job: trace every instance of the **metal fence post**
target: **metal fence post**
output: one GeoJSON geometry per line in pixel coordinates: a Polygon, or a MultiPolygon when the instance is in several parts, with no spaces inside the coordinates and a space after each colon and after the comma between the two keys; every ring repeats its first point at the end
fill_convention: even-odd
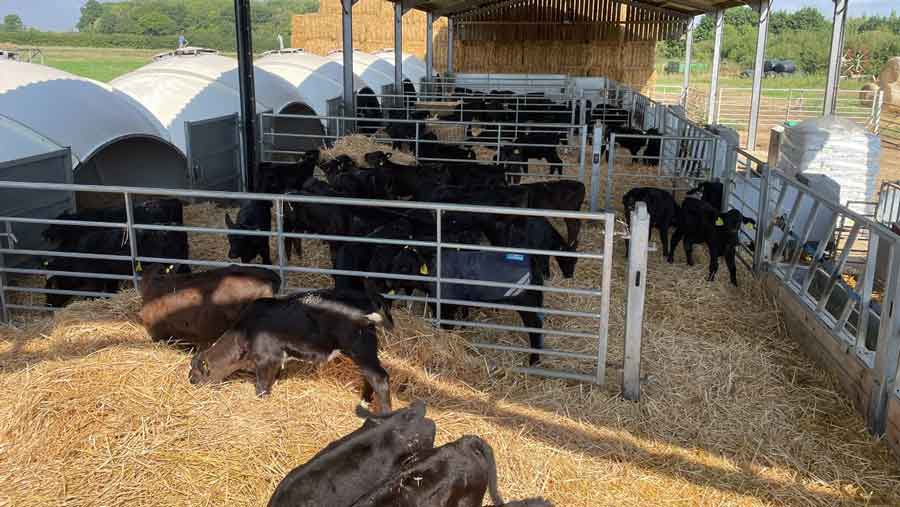
{"type": "MultiPolygon", "coordinates": [[[[579,150],[579,169],[578,178],[581,182],[585,183],[586,171],[585,167],[586,163],[587,139],[587,125],[583,123],[579,126],[580,135],[579,150]]],[[[560,165],[560,174],[563,174],[564,167],[560,165]]]]}
{"type": "Polygon", "coordinates": [[[765,245],[767,238],[769,219],[768,217],[770,177],[769,164],[763,163],[760,167],[760,181],[759,202],[757,207],[758,213],[758,222],[756,225],[756,231],[755,246],[753,254],[753,268],[754,274],[758,276],[762,274],[765,260],[765,245]]]}
{"type": "Polygon", "coordinates": [[[596,383],[602,386],[605,382],[607,350],[608,346],[610,300],[612,268],[613,263],[615,216],[614,212],[608,211],[604,219],[604,236],[603,240],[601,294],[600,328],[598,336],[596,383]]]}
{"type": "Polygon", "coordinates": [[[280,292],[284,292],[287,285],[287,281],[284,273],[285,259],[284,230],[283,226],[284,222],[284,201],[281,199],[276,199],[276,212],[277,244],[278,270],[281,282],[280,292]]]}
{"type": "Polygon", "coordinates": [[[608,166],[606,178],[605,201],[605,209],[612,209],[612,201],[613,181],[615,157],[616,137],[616,133],[611,133],[607,148],[607,152],[608,166]]]}
{"type": "Polygon", "coordinates": [[[880,132],[880,127],[883,104],[884,91],[879,89],[876,94],[873,101],[871,123],[872,121],[872,131],[877,134],[880,132]]]}
{"type": "Polygon", "coordinates": [[[885,286],[884,300],[876,350],[867,423],[870,430],[874,435],[882,435],[885,431],[887,412],[887,397],[894,387],[894,381],[898,372],[898,359],[900,359],[900,340],[897,335],[900,328],[900,312],[895,312],[895,308],[900,300],[900,263],[896,262],[898,243],[896,237],[889,249],[890,270],[885,286]]]}
{"type": "Polygon", "coordinates": [[[639,201],[635,210],[631,216],[626,298],[625,340],[623,380],[623,395],[627,400],[636,401],[640,398],[640,371],[642,330],[647,270],[647,253],[649,238],[649,224],[650,218],[644,203],[639,201]]]}
{"type": "Polygon", "coordinates": [[[597,211],[597,203],[600,187],[600,167],[602,150],[603,136],[603,125],[600,121],[596,121],[594,126],[592,152],[592,165],[590,195],[590,210],[593,212],[597,211]]]}
{"type": "Polygon", "coordinates": [[[435,296],[436,300],[436,326],[440,327],[442,312],[442,304],[441,306],[442,296],[441,280],[442,274],[442,209],[438,207],[435,211],[436,219],[436,237],[435,241],[437,244],[436,250],[435,273],[436,280],[435,284],[436,290],[435,296]]]}
{"type": "Polygon", "coordinates": [[[139,272],[137,259],[138,255],[137,250],[137,239],[134,227],[134,218],[133,213],[132,198],[130,193],[124,191],[124,196],[126,216],[126,222],[127,228],[126,232],[129,245],[132,267],[132,276],[135,289],[139,291],[139,272]]]}
{"type": "MultiPolygon", "coordinates": [[[[9,315],[9,311],[6,304],[6,299],[5,295],[7,283],[6,275],[5,271],[0,270],[0,322],[8,323],[10,320],[9,315]]],[[[9,222],[5,222],[5,228],[6,248],[10,249],[14,248],[13,237],[11,234],[11,227],[9,222]]],[[[4,268],[6,266],[5,261],[5,254],[0,253],[0,268],[4,268]]]]}

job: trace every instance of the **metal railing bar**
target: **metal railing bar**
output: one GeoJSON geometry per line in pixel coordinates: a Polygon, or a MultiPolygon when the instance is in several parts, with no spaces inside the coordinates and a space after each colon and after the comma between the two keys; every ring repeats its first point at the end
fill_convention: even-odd
{"type": "Polygon", "coordinates": [[[125,261],[130,262],[132,257],[128,255],[97,254],[77,252],[69,252],[50,250],[11,249],[4,248],[0,248],[0,254],[25,255],[45,257],[79,258],[101,260],[125,261]]]}
{"type": "Polygon", "coordinates": [[[536,354],[577,359],[589,360],[593,361],[596,357],[592,354],[571,352],[553,349],[536,349],[528,347],[509,346],[505,345],[492,344],[481,342],[472,342],[471,345],[478,348],[501,351],[508,352],[512,352],[536,354]]]}
{"type": "MultiPolygon", "coordinates": [[[[99,227],[125,229],[127,228],[127,224],[123,222],[122,223],[114,222],[101,222],[73,220],[45,219],[40,219],[9,216],[0,216],[0,221],[15,223],[31,224],[52,225],[72,225],[84,227],[99,227]]],[[[63,190],[61,189],[47,189],[50,190],[63,190]]],[[[5,182],[0,180],[0,185],[5,182]]],[[[28,188],[26,187],[16,187],[19,188],[28,188]]]]}
{"type": "MultiPolygon", "coordinates": [[[[585,338],[594,338],[596,335],[592,333],[556,330],[543,328],[537,328],[525,326],[516,326],[453,320],[442,320],[438,323],[442,324],[473,328],[530,333],[538,333],[546,335],[585,338]]],[[[436,323],[438,319],[426,319],[436,323]]]]}
{"type": "Polygon", "coordinates": [[[99,273],[92,273],[68,271],[43,270],[37,269],[14,268],[8,267],[0,267],[0,272],[28,275],[34,275],[43,276],[47,275],[54,276],[62,276],[80,278],[90,278],[131,281],[133,276],[127,275],[118,275],[99,273]]]}
{"type": "Polygon", "coordinates": [[[517,367],[512,370],[516,373],[527,374],[567,380],[572,380],[589,383],[598,383],[595,376],[568,372],[569,371],[553,370],[542,368],[537,368],[531,367],[527,368],[523,367],[517,367]]]}
{"type": "Polygon", "coordinates": [[[86,291],[55,289],[47,289],[27,287],[9,286],[4,286],[0,289],[10,292],[28,293],[45,294],[56,294],[89,297],[100,297],[107,298],[115,296],[117,293],[86,291]]]}
{"type": "Polygon", "coordinates": [[[856,222],[847,239],[841,254],[833,270],[829,275],[829,280],[825,290],[819,300],[816,309],[819,313],[824,310],[827,303],[834,288],[840,279],[850,254],[852,246],[858,235],[860,228],[860,224],[856,222]]]}
{"type": "Polygon", "coordinates": [[[573,258],[602,260],[604,258],[603,254],[586,253],[557,250],[549,250],[529,249],[511,246],[494,246],[456,243],[442,243],[443,248],[474,251],[520,254],[573,258]]]}

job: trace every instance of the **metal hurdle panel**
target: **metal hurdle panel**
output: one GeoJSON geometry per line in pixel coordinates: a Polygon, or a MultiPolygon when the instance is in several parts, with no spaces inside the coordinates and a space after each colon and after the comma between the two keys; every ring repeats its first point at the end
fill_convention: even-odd
{"type": "MultiPolygon", "coordinates": [[[[588,152],[587,125],[564,123],[523,123],[427,120],[386,119],[380,121],[381,128],[372,136],[376,142],[388,145],[397,142],[408,144],[409,152],[421,163],[465,164],[496,165],[496,161],[489,159],[460,159],[420,156],[421,148],[426,145],[444,144],[489,150],[494,153],[505,147],[557,148],[558,145],[518,142],[516,138],[525,133],[561,133],[567,144],[566,149],[574,152],[574,156],[560,164],[550,164],[543,161],[528,161],[524,162],[506,161],[501,162],[512,169],[507,174],[512,177],[547,179],[576,179],[587,184],[586,171],[588,152]],[[414,129],[413,139],[392,138],[382,131],[385,124],[406,124],[414,129]],[[555,175],[531,172],[525,173],[514,170],[518,167],[526,168],[536,164],[561,167],[563,175],[555,175]],[[446,134],[444,138],[433,141],[420,138],[423,133],[433,129],[442,129],[446,134]],[[476,138],[470,136],[474,127],[490,134],[476,138]]],[[[272,114],[262,114],[261,118],[260,141],[262,161],[277,160],[286,156],[299,156],[303,152],[275,149],[272,139],[283,138],[307,138],[324,139],[327,145],[340,138],[342,130],[333,133],[329,128],[323,137],[316,134],[296,134],[278,131],[276,118],[288,118],[317,119],[326,124],[336,123],[342,125],[361,122],[360,118],[272,114]]]]}
{"type": "Polygon", "coordinates": [[[762,259],[758,264],[767,271],[802,304],[802,308],[821,326],[827,329],[834,343],[863,367],[869,397],[863,411],[870,429],[876,434],[884,432],[888,394],[896,392],[900,351],[900,312],[895,312],[896,303],[900,301],[900,236],[881,224],[819,194],[796,180],[778,171],[764,169],[757,204],[761,242],[757,244],[757,255],[762,259]],[[837,237],[834,233],[840,222],[850,229],[845,237],[837,237]]]}
{"type": "MultiPolygon", "coordinates": [[[[177,231],[189,234],[239,235],[273,237],[277,244],[277,260],[272,268],[282,275],[285,290],[306,290],[291,283],[289,276],[294,273],[309,273],[424,282],[435,289],[428,296],[384,294],[389,299],[426,303],[435,308],[428,319],[436,325],[443,324],[488,331],[541,332],[549,343],[543,350],[501,342],[473,342],[475,347],[519,354],[540,354],[551,364],[557,360],[565,364],[561,367],[524,367],[515,369],[523,373],[602,384],[605,380],[608,337],[615,216],[610,212],[590,213],[428,203],[249,193],[0,181],[0,189],[7,191],[27,190],[66,195],[75,191],[122,195],[126,204],[126,222],[84,222],[14,216],[0,216],[0,223],[9,224],[59,225],[101,227],[123,231],[127,238],[137,238],[138,231],[177,231]],[[442,225],[450,214],[464,214],[582,220],[587,226],[582,229],[582,251],[539,250],[516,247],[500,247],[471,243],[457,243],[444,237],[442,225]],[[355,213],[365,213],[370,209],[425,212],[434,218],[434,237],[422,240],[395,240],[366,236],[293,233],[284,230],[284,209],[298,205],[324,205],[349,208],[355,213]],[[577,282],[560,284],[552,278],[540,284],[530,282],[502,283],[472,278],[447,277],[441,263],[444,253],[451,251],[492,252],[515,256],[571,258],[599,264],[601,274],[595,285],[583,286],[577,282]],[[271,201],[275,210],[276,224],[272,231],[261,231],[192,226],[161,225],[136,223],[132,211],[134,198],[145,195],[218,201],[249,200],[271,201]],[[284,244],[286,239],[320,240],[329,242],[401,246],[434,253],[435,268],[415,275],[365,271],[340,270],[329,267],[287,263],[284,244]],[[441,287],[453,285],[499,287],[512,290],[539,291],[545,295],[545,302],[539,307],[443,298],[441,287]],[[539,329],[501,322],[459,318],[443,313],[449,305],[491,311],[533,312],[541,316],[543,327],[539,329]],[[579,298],[588,303],[571,309],[569,301],[579,298]],[[584,235],[598,235],[590,240],[584,235]]],[[[185,264],[194,267],[222,267],[232,265],[261,266],[210,260],[160,258],[143,255],[138,241],[130,241],[125,255],[105,255],[66,251],[21,249],[5,237],[0,243],[0,259],[9,256],[26,256],[38,259],[73,257],[124,262],[130,267],[127,274],[59,271],[16,267],[0,264],[0,272],[5,276],[59,276],[113,280],[138,286],[141,274],[140,266],[154,263],[185,264]]],[[[8,283],[4,280],[0,288],[1,316],[8,321],[11,312],[54,310],[45,306],[9,303],[7,296],[14,293],[61,294],[89,297],[110,297],[110,293],[55,290],[8,283]]],[[[644,303],[635,296],[630,303],[629,315],[644,303]]],[[[646,266],[640,264],[634,268],[645,272],[646,266]]],[[[631,330],[641,332],[639,324],[631,330]]]]}

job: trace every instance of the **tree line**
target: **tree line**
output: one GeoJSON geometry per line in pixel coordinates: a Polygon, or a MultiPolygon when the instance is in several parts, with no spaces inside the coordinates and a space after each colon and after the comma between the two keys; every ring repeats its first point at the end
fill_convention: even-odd
{"type": "MultiPolygon", "coordinates": [[[[766,59],[783,59],[792,60],[802,72],[810,74],[822,73],[826,71],[830,45],[832,23],[815,8],[807,7],[794,12],[776,11],[771,14],[766,51],[766,59]]],[[[900,55],[900,16],[893,12],[887,16],[867,16],[848,19],[845,35],[844,51],[865,53],[865,73],[877,75],[888,59],[900,55]]],[[[722,52],[723,59],[743,69],[752,69],[756,46],[758,14],[748,6],[726,10],[722,52]]],[[[693,58],[700,62],[708,62],[712,60],[715,16],[704,16],[695,29],[693,58]]],[[[665,58],[674,60],[684,58],[684,41],[665,41],[659,45],[658,52],[665,58]]]]}
{"type": "MultiPolygon", "coordinates": [[[[4,33],[1,39],[19,43],[39,43],[65,39],[68,44],[86,46],[96,42],[103,46],[114,45],[117,41],[128,47],[141,47],[132,45],[152,40],[158,49],[161,40],[168,40],[164,47],[175,47],[179,36],[184,36],[189,44],[234,52],[236,43],[233,0],[131,0],[113,3],[101,3],[96,0],[88,0],[81,9],[81,15],[77,24],[78,34],[55,34],[25,29],[20,17],[14,14],[7,16],[0,28],[4,33]]],[[[315,11],[318,7],[318,0],[253,0],[251,4],[254,50],[261,51],[276,48],[278,34],[290,41],[292,15],[315,11]]]]}

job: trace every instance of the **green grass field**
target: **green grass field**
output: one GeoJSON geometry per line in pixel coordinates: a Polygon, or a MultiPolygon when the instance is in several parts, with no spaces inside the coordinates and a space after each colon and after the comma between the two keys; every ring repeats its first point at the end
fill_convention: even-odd
{"type": "Polygon", "coordinates": [[[42,49],[45,64],[77,75],[103,82],[108,82],[119,76],[143,66],[150,62],[154,54],[158,54],[162,50],[146,50],[105,48],[101,49],[81,48],[68,48],[51,47],[42,49]]]}
{"type": "MultiPolygon", "coordinates": [[[[78,75],[103,82],[108,82],[121,75],[136,69],[150,62],[154,54],[165,51],[161,49],[154,50],[106,48],[81,48],[47,47],[42,49],[47,65],[78,75]]],[[[823,90],[825,75],[804,75],[764,79],[763,84],[764,90],[791,89],[804,89],[823,90]]],[[[735,71],[726,64],[720,82],[721,87],[736,88],[749,88],[752,80],[739,77],[735,71]]],[[[680,86],[682,82],[682,73],[668,74],[663,71],[663,63],[657,63],[657,86],[680,86]]],[[[708,88],[710,77],[708,73],[693,72],[691,78],[692,87],[701,88],[708,88]]],[[[841,89],[850,90],[858,89],[866,82],[861,80],[847,80],[841,82],[841,89]]],[[[779,93],[773,91],[770,95],[779,93]]]]}
{"type": "MultiPolygon", "coordinates": [[[[818,90],[824,90],[826,77],[823,73],[813,75],[798,75],[786,77],[763,78],[763,90],[799,89],[818,90]]],[[[753,80],[746,78],[742,78],[733,70],[725,68],[719,78],[720,87],[731,88],[750,88],[753,80]]],[[[657,65],[657,77],[656,86],[681,86],[683,79],[683,73],[668,74],[664,72],[661,65],[657,65]]],[[[691,87],[709,88],[710,76],[708,72],[691,72],[691,87]]],[[[842,80],[840,88],[844,90],[858,90],[868,81],[862,80],[849,80],[842,80]]]]}

